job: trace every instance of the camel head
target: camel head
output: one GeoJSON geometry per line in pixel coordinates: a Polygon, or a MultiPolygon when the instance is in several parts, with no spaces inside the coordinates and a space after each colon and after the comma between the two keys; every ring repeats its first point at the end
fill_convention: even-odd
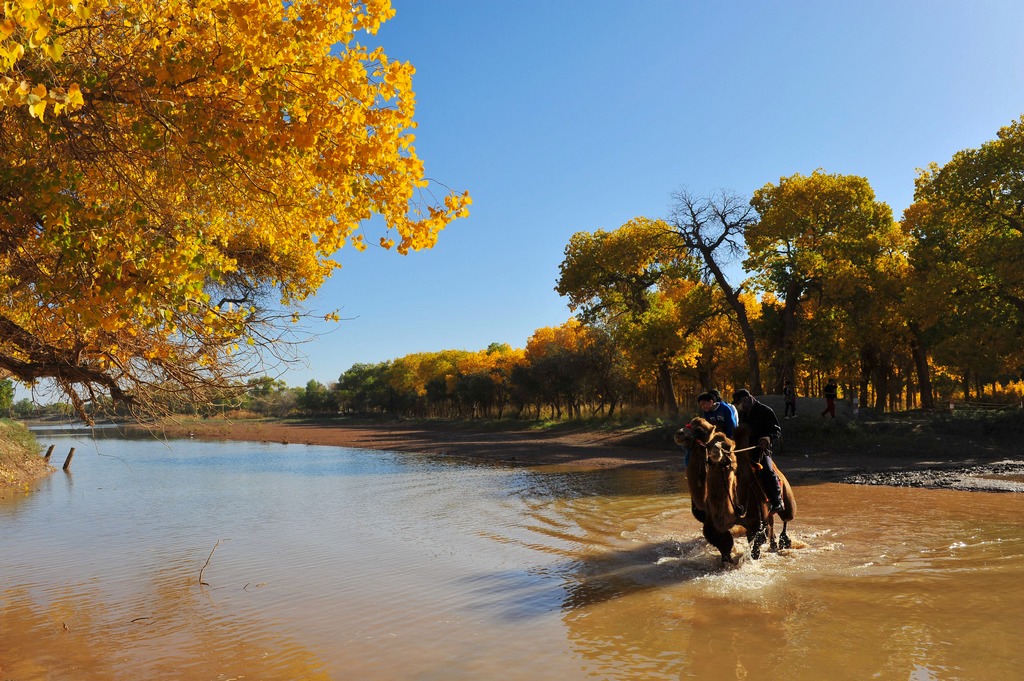
{"type": "Polygon", "coordinates": [[[712,423],[698,416],[677,433],[677,442],[685,446],[699,445],[705,449],[708,462],[713,464],[726,467],[735,467],[735,443],[723,433],[717,430],[712,423]]]}
{"type": "Polygon", "coordinates": [[[707,455],[709,462],[718,466],[735,470],[736,464],[736,459],[732,442],[723,436],[719,436],[707,444],[707,455]]]}
{"type": "Polygon", "coordinates": [[[699,444],[706,444],[711,440],[716,431],[715,426],[705,419],[700,417],[696,417],[674,434],[674,441],[679,445],[685,447],[691,447],[695,442],[699,444]]]}

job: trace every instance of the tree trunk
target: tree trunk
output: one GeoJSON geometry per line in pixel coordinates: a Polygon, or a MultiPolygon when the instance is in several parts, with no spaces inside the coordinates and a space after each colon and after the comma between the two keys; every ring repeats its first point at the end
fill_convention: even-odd
{"type": "Polygon", "coordinates": [[[920,339],[918,329],[912,325],[911,330],[912,335],[910,345],[911,351],[915,365],[922,409],[930,410],[934,408],[934,398],[927,357],[927,352],[920,339]]]}
{"type": "Polygon", "coordinates": [[[772,390],[774,394],[782,394],[784,380],[795,381],[795,340],[798,323],[797,312],[801,292],[801,288],[795,281],[791,281],[787,287],[786,297],[781,315],[781,327],[774,367],[774,373],[772,390]]]}
{"type": "Polygon", "coordinates": [[[725,252],[742,237],[747,227],[757,221],[756,213],[746,200],[724,192],[718,197],[698,197],[683,189],[673,194],[675,204],[671,223],[687,248],[700,254],[705,270],[720,288],[737,321],[744,339],[747,357],[749,390],[755,395],[763,395],[756,338],[738,290],[731,285],[716,257],[716,251],[725,252]]]}
{"type": "Polygon", "coordinates": [[[880,413],[885,413],[889,392],[889,372],[888,365],[884,358],[881,354],[876,352],[875,355],[876,359],[873,373],[874,379],[873,381],[875,389],[875,409],[880,413]]]}
{"type": "Polygon", "coordinates": [[[865,407],[869,406],[869,392],[868,387],[871,382],[871,377],[877,363],[873,348],[869,345],[861,346],[860,355],[860,388],[859,403],[865,407]]]}
{"type": "Polygon", "coordinates": [[[746,309],[738,295],[730,291],[731,295],[727,294],[727,298],[730,302],[737,317],[745,343],[748,368],[749,391],[754,395],[763,395],[763,390],[759,365],[759,357],[756,345],[756,338],[751,324],[746,314],[746,309]]]}

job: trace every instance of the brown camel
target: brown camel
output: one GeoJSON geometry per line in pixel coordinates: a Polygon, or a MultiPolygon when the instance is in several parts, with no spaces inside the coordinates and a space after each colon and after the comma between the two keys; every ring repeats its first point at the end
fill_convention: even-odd
{"type": "Polygon", "coordinates": [[[731,555],[734,544],[733,529],[743,528],[750,547],[750,554],[753,559],[759,559],[762,545],[769,540],[772,552],[792,545],[786,530],[788,523],[795,515],[795,497],[786,477],[775,467],[782,485],[785,510],[779,514],[784,524],[777,543],[774,531],[774,517],[769,511],[769,503],[755,475],[754,450],[736,446],[738,442],[745,442],[749,435],[744,426],[737,430],[737,442],[732,440],[716,430],[710,422],[698,417],[676,433],[675,440],[679,445],[690,449],[690,459],[686,469],[694,516],[703,523],[703,536],[720,551],[723,563],[734,562],[731,555]]]}

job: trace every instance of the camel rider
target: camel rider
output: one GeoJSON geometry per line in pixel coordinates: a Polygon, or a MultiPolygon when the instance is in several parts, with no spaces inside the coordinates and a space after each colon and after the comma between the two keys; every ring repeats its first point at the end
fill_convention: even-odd
{"type": "Polygon", "coordinates": [[[716,398],[713,392],[709,391],[700,394],[697,399],[698,404],[702,411],[703,418],[710,422],[717,430],[723,432],[729,439],[733,438],[735,429],[738,424],[737,418],[727,404],[716,398]]]}
{"type": "MultiPolygon", "coordinates": [[[[735,429],[738,424],[738,419],[733,409],[714,395],[716,391],[702,392],[698,397],[697,401],[702,413],[702,417],[715,426],[716,430],[723,432],[729,439],[733,438],[735,429]]],[[[689,464],[690,449],[687,449],[684,459],[684,466],[689,464]]]]}
{"type": "Polygon", "coordinates": [[[733,393],[733,404],[737,406],[740,414],[740,424],[745,424],[751,429],[750,441],[758,446],[758,452],[752,457],[752,461],[760,465],[757,476],[771,506],[770,513],[779,513],[784,509],[781,484],[775,471],[771,457],[772,448],[777,444],[782,434],[782,430],[776,415],[770,407],[754,398],[747,389],[739,389],[733,393]]]}
{"type": "MultiPolygon", "coordinates": [[[[717,388],[713,388],[708,391],[713,397],[715,402],[722,403],[732,412],[735,424],[739,425],[739,415],[736,407],[732,404],[723,400],[723,398],[720,392],[717,388]]],[[[731,438],[733,437],[732,433],[727,435],[731,438]]]]}

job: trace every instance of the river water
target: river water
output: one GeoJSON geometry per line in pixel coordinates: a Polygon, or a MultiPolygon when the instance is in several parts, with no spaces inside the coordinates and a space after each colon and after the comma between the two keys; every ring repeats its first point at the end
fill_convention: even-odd
{"type": "Polygon", "coordinates": [[[70,446],[77,449],[69,472],[58,471],[27,492],[0,501],[0,680],[88,680],[506,679],[873,679],[930,680],[1022,678],[1024,612],[1024,495],[821,484],[796,487],[799,516],[790,528],[794,549],[724,569],[690,514],[682,473],[608,469],[499,467],[405,454],[301,445],[39,437],[56,445],[53,459],[59,466],[70,446]]]}

